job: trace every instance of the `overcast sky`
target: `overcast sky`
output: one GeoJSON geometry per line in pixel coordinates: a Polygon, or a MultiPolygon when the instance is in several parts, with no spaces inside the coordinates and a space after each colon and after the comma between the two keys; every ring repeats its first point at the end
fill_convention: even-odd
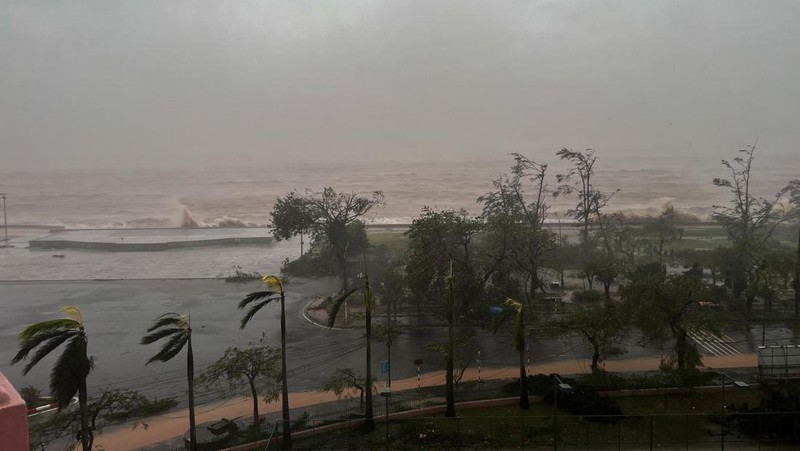
{"type": "Polygon", "coordinates": [[[506,159],[509,152],[551,155],[561,147],[596,149],[615,154],[729,156],[758,137],[762,154],[800,154],[800,1],[434,1],[330,1],[58,1],[0,0],[0,170],[67,167],[72,168],[213,166],[225,161],[326,161],[414,159],[506,159]]]}

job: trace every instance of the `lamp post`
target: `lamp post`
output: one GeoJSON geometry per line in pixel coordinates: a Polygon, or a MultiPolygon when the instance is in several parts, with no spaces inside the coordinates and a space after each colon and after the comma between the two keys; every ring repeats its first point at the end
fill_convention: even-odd
{"type": "Polygon", "coordinates": [[[726,424],[725,415],[726,404],[725,403],[726,379],[730,379],[734,384],[738,388],[743,389],[749,387],[747,383],[737,380],[726,374],[722,372],[718,372],[722,379],[722,404],[721,437],[720,442],[721,450],[724,451],[725,447],[726,424]]]}
{"type": "Polygon", "coordinates": [[[4,227],[4,241],[5,245],[4,247],[8,245],[8,234],[7,227],[6,206],[6,193],[0,193],[0,197],[1,197],[3,201],[3,205],[4,227]]]}
{"type": "Polygon", "coordinates": [[[558,395],[559,390],[564,390],[566,391],[571,390],[572,387],[568,384],[564,383],[557,374],[554,374],[557,383],[553,386],[554,396],[554,416],[553,414],[554,422],[554,450],[557,451],[558,447],[558,425],[557,421],[558,415],[558,409],[557,405],[558,395]]]}

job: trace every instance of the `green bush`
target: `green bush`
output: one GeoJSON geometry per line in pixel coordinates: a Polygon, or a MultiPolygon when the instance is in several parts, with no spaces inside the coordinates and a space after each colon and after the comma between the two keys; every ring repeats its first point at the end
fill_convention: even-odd
{"type": "Polygon", "coordinates": [[[604,294],[598,291],[594,290],[582,290],[573,292],[571,300],[575,303],[602,303],[605,299],[604,294]]]}

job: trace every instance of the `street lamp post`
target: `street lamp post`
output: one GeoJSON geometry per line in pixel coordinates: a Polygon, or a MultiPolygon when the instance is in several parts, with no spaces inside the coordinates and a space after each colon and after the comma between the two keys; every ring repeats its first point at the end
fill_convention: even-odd
{"type": "Polygon", "coordinates": [[[725,447],[725,436],[727,431],[726,428],[725,411],[726,407],[725,400],[726,383],[726,379],[730,379],[736,387],[741,389],[749,387],[747,383],[737,380],[726,374],[722,372],[717,373],[721,376],[722,380],[722,407],[721,430],[720,449],[724,451],[725,447]]]}
{"type": "Polygon", "coordinates": [[[557,421],[558,415],[558,409],[557,405],[558,395],[559,390],[564,390],[566,391],[571,390],[572,387],[568,384],[564,383],[557,374],[553,374],[557,382],[553,387],[554,395],[554,450],[557,451],[558,447],[558,425],[557,421]]]}

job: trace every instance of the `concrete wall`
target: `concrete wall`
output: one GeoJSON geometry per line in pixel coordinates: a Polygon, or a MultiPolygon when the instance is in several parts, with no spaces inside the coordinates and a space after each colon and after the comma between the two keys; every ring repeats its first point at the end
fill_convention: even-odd
{"type": "Polygon", "coordinates": [[[28,434],[27,411],[25,403],[14,388],[1,372],[0,375],[0,451],[25,451],[29,449],[28,434]]]}
{"type": "Polygon", "coordinates": [[[85,242],[70,240],[57,240],[43,239],[30,241],[28,245],[32,248],[45,249],[82,249],[101,250],[118,252],[161,251],[170,249],[212,246],[247,245],[262,244],[268,244],[272,242],[272,238],[268,237],[242,237],[240,238],[225,238],[201,240],[173,241],[150,243],[127,243],[105,242],[85,242]]]}

